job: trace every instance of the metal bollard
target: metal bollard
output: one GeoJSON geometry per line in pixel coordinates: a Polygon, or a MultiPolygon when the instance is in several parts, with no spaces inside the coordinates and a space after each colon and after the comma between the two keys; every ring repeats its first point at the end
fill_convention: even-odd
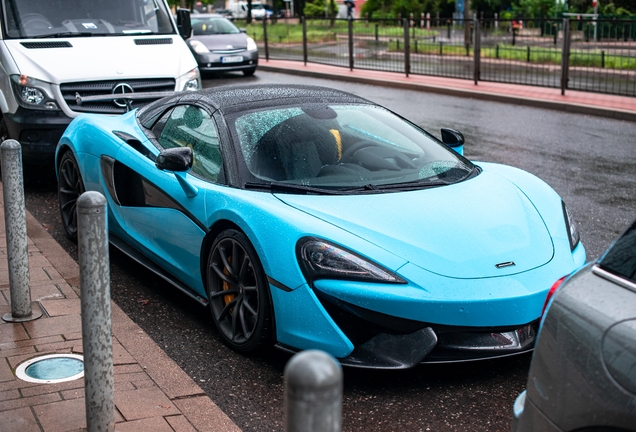
{"type": "Polygon", "coordinates": [[[8,259],[11,308],[12,312],[4,315],[2,319],[7,322],[22,322],[29,321],[42,317],[42,312],[37,305],[34,313],[31,303],[30,284],[26,222],[26,216],[21,151],[21,145],[15,140],[11,139],[3,142],[0,147],[6,233],[7,255],[8,259]]]}
{"type": "Polygon", "coordinates": [[[285,394],[286,432],[340,432],[342,428],[342,402],[343,380],[341,366],[333,357],[324,352],[316,350],[309,350],[295,354],[284,368],[285,394]]]}
{"type": "Polygon", "coordinates": [[[80,274],[81,306],[84,364],[86,418],[88,432],[99,431],[115,431],[114,393],[114,377],[112,347],[112,334],[110,292],[110,280],[108,246],[106,199],[100,192],[89,191],[81,195],[77,201],[78,245],[80,274]]]}

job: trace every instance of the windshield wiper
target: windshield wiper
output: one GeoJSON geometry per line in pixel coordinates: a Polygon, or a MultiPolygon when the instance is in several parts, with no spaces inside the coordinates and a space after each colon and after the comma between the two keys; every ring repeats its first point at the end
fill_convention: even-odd
{"type": "Polygon", "coordinates": [[[395,183],[375,186],[380,190],[393,190],[397,189],[402,190],[413,190],[448,185],[460,182],[472,176],[477,171],[473,170],[468,170],[461,168],[452,168],[436,177],[426,178],[411,182],[395,183]]]}
{"type": "Polygon", "coordinates": [[[274,192],[280,192],[309,194],[332,195],[341,195],[346,194],[341,191],[337,190],[326,189],[308,186],[284,183],[277,182],[265,183],[248,182],[244,185],[246,189],[267,191],[274,192]]]}
{"type": "Polygon", "coordinates": [[[44,38],[57,38],[80,37],[104,36],[107,34],[98,33],[84,32],[61,32],[59,33],[46,34],[34,36],[31,37],[35,39],[44,38]]]}

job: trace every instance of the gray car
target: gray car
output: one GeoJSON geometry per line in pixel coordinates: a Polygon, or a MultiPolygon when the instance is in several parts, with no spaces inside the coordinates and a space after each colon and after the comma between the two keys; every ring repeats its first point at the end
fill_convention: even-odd
{"type": "Polygon", "coordinates": [[[191,16],[193,35],[187,42],[197,62],[201,73],[225,72],[234,71],[242,71],[244,75],[249,76],[254,74],[258,64],[258,49],[254,40],[230,21],[222,16],[215,14],[197,14],[191,16]]]}
{"type": "Polygon", "coordinates": [[[599,260],[587,265],[572,275],[557,282],[551,290],[554,294],[543,321],[533,356],[526,389],[516,400],[513,412],[513,432],[542,431],[611,432],[636,431],[636,221],[604,254],[599,260]]]}

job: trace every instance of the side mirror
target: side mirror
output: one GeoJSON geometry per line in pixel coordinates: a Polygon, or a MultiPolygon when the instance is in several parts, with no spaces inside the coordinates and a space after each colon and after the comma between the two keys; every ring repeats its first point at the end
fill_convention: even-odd
{"type": "Polygon", "coordinates": [[[441,131],[442,141],[454,150],[461,155],[463,155],[463,146],[465,142],[465,138],[461,132],[452,129],[446,128],[442,128],[441,131]]]}
{"type": "Polygon", "coordinates": [[[184,40],[190,38],[192,31],[192,26],[190,18],[190,11],[187,9],[183,9],[179,8],[176,13],[178,31],[180,35],[184,40]]]}
{"type": "Polygon", "coordinates": [[[185,172],[192,168],[193,162],[193,158],[192,149],[188,147],[175,147],[177,148],[166,149],[160,153],[156,160],[156,165],[158,169],[177,172],[185,172]]]}

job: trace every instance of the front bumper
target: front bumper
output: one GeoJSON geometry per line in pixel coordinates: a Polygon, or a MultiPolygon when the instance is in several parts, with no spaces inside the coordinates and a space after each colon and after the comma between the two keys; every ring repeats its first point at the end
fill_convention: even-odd
{"type": "Polygon", "coordinates": [[[30,110],[19,107],[15,113],[7,113],[3,114],[10,137],[19,141],[22,147],[22,158],[25,164],[44,165],[53,164],[56,146],[60,138],[72,119],[60,111],[50,111],[30,110]]]}
{"type": "Polygon", "coordinates": [[[269,283],[275,311],[277,347],[291,353],[306,349],[320,349],[333,355],[344,365],[361,368],[384,369],[406,369],[422,363],[442,363],[496,358],[526,353],[533,349],[539,322],[537,318],[528,323],[502,326],[450,325],[410,319],[382,313],[350,303],[305,285],[294,290],[279,289],[280,285],[269,283]],[[303,305],[301,314],[297,313],[299,305],[303,305]]]}
{"type": "Polygon", "coordinates": [[[216,72],[237,71],[248,70],[256,68],[258,64],[258,51],[248,52],[250,51],[243,51],[243,52],[228,54],[221,54],[212,52],[204,54],[199,54],[195,53],[195,56],[200,72],[216,72]],[[222,58],[237,57],[240,56],[244,59],[240,62],[224,63],[222,58]]]}
{"type": "Polygon", "coordinates": [[[399,318],[356,306],[315,291],[318,299],[331,318],[353,344],[356,348],[346,357],[339,360],[344,365],[367,368],[398,369],[408,368],[423,363],[442,363],[481,360],[520,354],[531,351],[534,347],[539,324],[539,320],[520,326],[494,327],[475,327],[442,325],[399,318]]]}

